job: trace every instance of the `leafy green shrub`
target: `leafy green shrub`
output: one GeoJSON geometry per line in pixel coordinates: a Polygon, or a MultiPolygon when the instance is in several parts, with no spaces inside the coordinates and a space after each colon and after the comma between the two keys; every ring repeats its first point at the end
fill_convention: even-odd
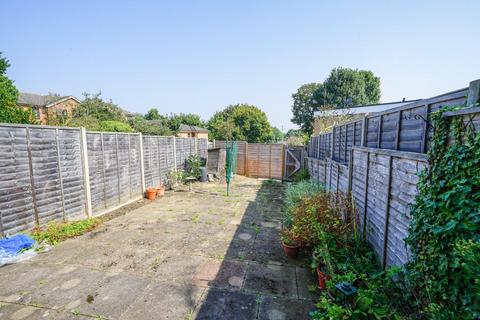
{"type": "Polygon", "coordinates": [[[293,178],[293,182],[299,182],[304,180],[308,180],[310,177],[308,170],[306,168],[302,168],[296,173],[295,174],[293,178]]]}
{"type": "Polygon", "coordinates": [[[306,180],[300,182],[289,185],[285,193],[284,205],[283,210],[283,223],[285,227],[291,226],[294,213],[302,198],[310,197],[313,196],[324,189],[316,183],[306,180]]]}
{"type": "Polygon", "coordinates": [[[173,190],[181,184],[185,182],[186,175],[184,171],[176,169],[173,169],[168,173],[167,178],[167,183],[169,188],[173,190]]]}
{"type": "Polygon", "coordinates": [[[55,245],[64,240],[82,235],[86,232],[90,231],[97,227],[101,222],[101,220],[97,218],[91,218],[83,220],[68,222],[53,222],[49,223],[46,227],[38,227],[32,230],[32,237],[39,243],[43,241],[51,245],[55,245]]]}
{"type": "Polygon", "coordinates": [[[430,169],[422,174],[418,186],[419,192],[411,209],[412,220],[406,242],[411,249],[412,257],[408,266],[410,282],[414,285],[429,318],[436,319],[475,319],[480,317],[480,138],[480,134],[475,135],[464,127],[462,119],[452,119],[452,124],[439,112],[432,117],[435,127],[432,143],[428,154],[430,169]],[[448,145],[448,139],[453,136],[454,140],[453,145],[448,145]]]}
{"type": "Polygon", "coordinates": [[[202,162],[200,158],[197,154],[191,154],[186,160],[186,172],[187,176],[191,177],[200,178],[201,174],[200,169],[202,162]]]}
{"type": "Polygon", "coordinates": [[[110,121],[101,121],[100,126],[101,124],[102,131],[113,132],[133,132],[133,129],[126,123],[118,121],[112,121],[108,120],[110,121]]]}

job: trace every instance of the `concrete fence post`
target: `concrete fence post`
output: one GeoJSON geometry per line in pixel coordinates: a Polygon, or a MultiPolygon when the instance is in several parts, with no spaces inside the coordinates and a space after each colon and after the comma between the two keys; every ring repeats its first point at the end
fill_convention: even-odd
{"type": "Polygon", "coordinates": [[[142,196],[146,190],[145,178],[145,174],[144,155],[143,141],[143,137],[142,133],[139,133],[138,138],[139,136],[139,141],[140,161],[140,172],[141,184],[142,196]]]}
{"type": "Polygon", "coordinates": [[[177,137],[173,136],[173,151],[174,165],[174,169],[177,170],[177,165],[176,148],[176,138],[177,137]]]}
{"type": "Polygon", "coordinates": [[[83,176],[84,185],[85,199],[85,209],[88,217],[92,217],[92,205],[91,196],[90,179],[88,159],[87,138],[86,129],[83,127],[81,127],[80,130],[81,146],[80,144],[81,153],[81,157],[83,176]]]}

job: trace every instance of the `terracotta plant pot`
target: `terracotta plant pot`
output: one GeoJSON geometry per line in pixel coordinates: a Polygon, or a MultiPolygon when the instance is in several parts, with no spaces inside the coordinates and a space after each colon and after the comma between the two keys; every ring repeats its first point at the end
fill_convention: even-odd
{"type": "Polygon", "coordinates": [[[331,277],[323,272],[320,268],[321,267],[317,267],[316,271],[317,273],[319,288],[319,289],[324,290],[326,289],[326,281],[330,279],[331,277]]]}
{"type": "Polygon", "coordinates": [[[163,196],[165,192],[165,187],[163,186],[161,186],[157,188],[156,191],[156,195],[159,196],[163,196]]]}
{"type": "Polygon", "coordinates": [[[299,250],[300,247],[298,245],[294,246],[290,246],[285,244],[286,243],[282,243],[285,254],[290,258],[295,258],[298,256],[299,250]]]}
{"type": "Polygon", "coordinates": [[[152,188],[148,188],[146,191],[146,198],[149,200],[154,200],[156,198],[157,190],[152,188]]]}

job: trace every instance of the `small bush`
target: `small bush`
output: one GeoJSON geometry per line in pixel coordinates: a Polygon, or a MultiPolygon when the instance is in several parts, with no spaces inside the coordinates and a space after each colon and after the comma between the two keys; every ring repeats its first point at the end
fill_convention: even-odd
{"type": "Polygon", "coordinates": [[[312,197],[319,192],[324,188],[315,183],[307,180],[305,180],[300,182],[292,184],[286,189],[283,211],[283,222],[284,226],[288,228],[292,223],[293,216],[296,209],[302,198],[312,197]]]}
{"type": "Polygon", "coordinates": [[[202,164],[202,162],[200,158],[197,154],[191,154],[186,160],[186,172],[187,176],[194,177],[198,179],[201,175],[200,168],[202,164]]]}
{"type": "Polygon", "coordinates": [[[83,220],[70,222],[53,222],[49,223],[46,227],[38,227],[32,230],[32,237],[39,243],[43,241],[51,245],[55,245],[64,240],[82,235],[86,232],[90,231],[97,227],[101,222],[101,220],[97,218],[91,218],[83,220]]]}
{"type": "Polygon", "coordinates": [[[295,174],[293,178],[293,182],[299,182],[304,180],[308,180],[310,177],[308,170],[306,168],[302,168],[296,173],[295,174]]]}

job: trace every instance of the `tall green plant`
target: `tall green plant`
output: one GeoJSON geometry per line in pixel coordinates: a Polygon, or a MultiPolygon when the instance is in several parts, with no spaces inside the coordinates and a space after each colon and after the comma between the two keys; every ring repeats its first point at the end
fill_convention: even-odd
{"type": "Polygon", "coordinates": [[[418,186],[419,192],[411,209],[412,220],[406,241],[412,253],[411,261],[408,265],[410,280],[415,286],[425,308],[425,313],[432,319],[476,319],[480,317],[480,146],[480,134],[474,134],[465,129],[462,119],[453,119],[451,123],[439,112],[433,115],[434,131],[433,140],[428,154],[430,169],[422,174],[418,186]],[[453,144],[448,144],[449,137],[453,139],[453,144]]]}

